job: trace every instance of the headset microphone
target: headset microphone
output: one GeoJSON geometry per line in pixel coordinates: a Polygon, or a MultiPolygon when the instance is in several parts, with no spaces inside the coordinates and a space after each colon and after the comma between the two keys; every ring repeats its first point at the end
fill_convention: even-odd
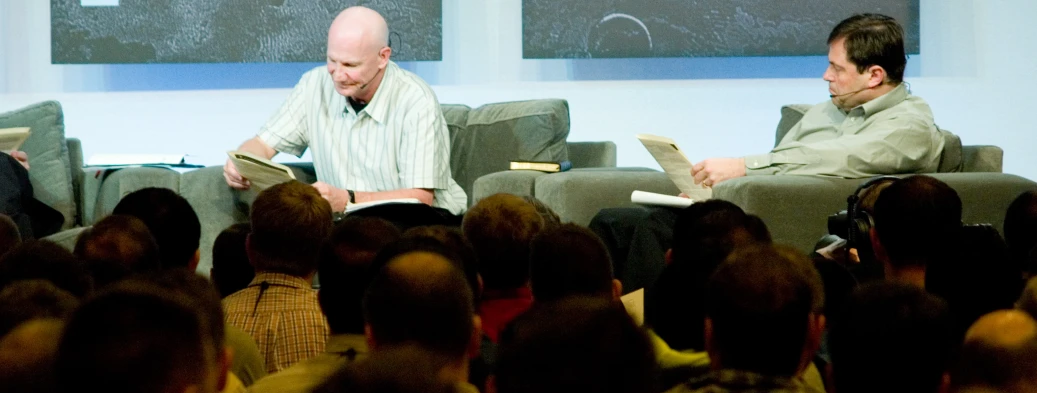
{"type": "Polygon", "coordinates": [[[844,96],[856,94],[868,89],[870,88],[866,87],[855,91],[839,94],[830,94],[830,98],[842,97],[844,96]]]}

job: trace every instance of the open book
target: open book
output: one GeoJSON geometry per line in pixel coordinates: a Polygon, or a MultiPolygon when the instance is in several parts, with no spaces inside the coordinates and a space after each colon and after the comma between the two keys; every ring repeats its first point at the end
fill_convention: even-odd
{"type": "Polygon", "coordinates": [[[0,129],[0,151],[8,153],[18,150],[30,135],[30,128],[26,127],[19,127],[17,128],[12,128],[0,129]]]}
{"type": "MultiPolygon", "coordinates": [[[[646,134],[635,135],[656,160],[680,191],[688,196],[692,202],[704,200],[712,198],[712,189],[699,184],[695,184],[691,172],[693,164],[680,149],[674,140],[664,137],[646,134]]],[[[632,194],[632,201],[638,203],[658,204],[649,200],[635,201],[632,194]]]]}
{"type": "Polygon", "coordinates": [[[419,204],[422,202],[415,198],[398,198],[396,199],[390,199],[359,203],[351,203],[346,206],[345,213],[352,213],[367,208],[387,204],[397,204],[402,203],[415,204],[419,204]]]}
{"type": "Polygon", "coordinates": [[[228,155],[238,171],[244,178],[249,180],[252,186],[261,191],[274,185],[296,179],[291,169],[286,166],[255,155],[244,151],[229,151],[228,155]]]}

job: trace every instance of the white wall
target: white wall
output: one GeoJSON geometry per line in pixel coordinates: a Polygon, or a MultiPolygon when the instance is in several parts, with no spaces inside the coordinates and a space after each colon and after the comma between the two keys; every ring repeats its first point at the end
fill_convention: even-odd
{"type": "MultiPolygon", "coordinates": [[[[604,62],[521,59],[521,0],[444,0],[444,61],[404,64],[431,82],[443,102],[477,105],[498,101],[554,97],[569,99],[572,125],[570,140],[612,140],[618,144],[620,166],[656,166],[632,136],[636,133],[658,133],[674,137],[693,159],[722,155],[744,155],[769,150],[780,105],[787,103],[816,103],[826,98],[827,85],[819,78],[826,64],[819,59],[814,79],[668,79],[696,72],[673,67],[691,67],[699,63],[669,60],[641,60],[634,62],[604,62]],[[647,67],[657,80],[621,80],[643,78],[647,67]],[[614,76],[615,80],[591,81],[604,73],[614,76]]],[[[85,153],[189,153],[205,164],[222,163],[222,154],[253,134],[285,97],[288,89],[111,92],[115,80],[127,78],[126,67],[91,65],[50,65],[49,2],[38,0],[0,0],[0,112],[47,98],[61,101],[66,113],[66,134],[83,139],[85,153]]],[[[914,93],[929,100],[939,125],[960,134],[965,144],[995,144],[1005,149],[1005,171],[1037,179],[1037,130],[1029,110],[1037,103],[1032,94],[1037,90],[1037,26],[1030,23],[1037,10],[1034,0],[921,0],[921,55],[911,57],[908,76],[914,93]]],[[[256,68],[241,67],[246,72],[264,72],[256,68]]],[[[145,77],[162,78],[153,71],[145,77]]],[[[168,77],[189,78],[193,76],[179,74],[168,77]]],[[[150,70],[183,69],[154,67],[150,70]]]]}

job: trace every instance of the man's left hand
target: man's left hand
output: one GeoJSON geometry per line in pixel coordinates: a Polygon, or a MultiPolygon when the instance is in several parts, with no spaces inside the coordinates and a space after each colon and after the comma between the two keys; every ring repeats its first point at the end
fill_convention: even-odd
{"type": "Polygon", "coordinates": [[[13,151],[9,154],[18,161],[26,170],[30,170],[29,162],[29,158],[26,152],[20,151],[13,151]]]}
{"type": "Polygon", "coordinates": [[[746,175],[746,171],[744,158],[712,158],[699,162],[693,166],[691,173],[694,178],[695,184],[702,184],[708,187],[711,187],[718,183],[732,178],[741,177],[746,175]]]}
{"type": "Polygon", "coordinates": [[[328,201],[331,206],[333,212],[343,212],[349,200],[349,196],[347,191],[332,186],[326,183],[318,181],[311,185],[319,192],[322,197],[328,201]]]}

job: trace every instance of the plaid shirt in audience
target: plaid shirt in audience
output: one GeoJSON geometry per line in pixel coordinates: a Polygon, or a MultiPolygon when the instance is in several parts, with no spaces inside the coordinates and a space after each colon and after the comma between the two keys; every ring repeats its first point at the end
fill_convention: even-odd
{"type": "Polygon", "coordinates": [[[700,378],[693,379],[670,390],[666,393],[795,393],[821,393],[809,387],[797,378],[767,376],[750,372],[734,370],[722,370],[711,372],[700,378]]]}
{"type": "Polygon", "coordinates": [[[284,274],[274,273],[259,273],[248,287],[225,298],[223,304],[227,322],[247,332],[256,342],[264,358],[268,372],[273,373],[286,368],[297,362],[323,353],[329,333],[327,323],[318,303],[316,293],[304,279],[284,274]]]}

